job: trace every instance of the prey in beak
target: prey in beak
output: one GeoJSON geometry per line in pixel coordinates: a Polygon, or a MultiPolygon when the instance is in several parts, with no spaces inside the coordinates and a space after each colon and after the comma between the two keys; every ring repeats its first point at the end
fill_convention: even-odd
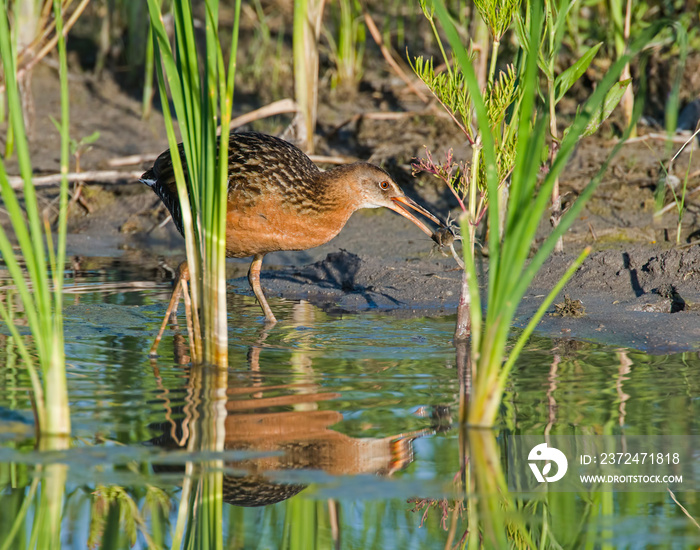
{"type": "Polygon", "coordinates": [[[447,227],[441,220],[424,208],[411,199],[405,196],[391,197],[392,205],[387,207],[415,223],[424,233],[434,239],[435,233],[430,229],[408,209],[412,209],[421,214],[435,223],[441,228],[447,227]]]}

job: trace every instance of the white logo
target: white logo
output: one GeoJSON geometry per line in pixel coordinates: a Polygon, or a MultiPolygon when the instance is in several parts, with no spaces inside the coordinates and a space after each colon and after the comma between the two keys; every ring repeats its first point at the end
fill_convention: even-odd
{"type": "Polygon", "coordinates": [[[568,466],[568,462],[566,456],[559,450],[553,447],[548,447],[546,443],[542,443],[532,448],[528,456],[528,460],[549,461],[544,466],[541,472],[536,464],[530,462],[529,465],[538,482],[542,483],[546,481],[553,482],[560,480],[566,473],[568,466]],[[552,466],[551,462],[557,463],[557,470],[556,475],[551,476],[547,476],[552,466]]]}

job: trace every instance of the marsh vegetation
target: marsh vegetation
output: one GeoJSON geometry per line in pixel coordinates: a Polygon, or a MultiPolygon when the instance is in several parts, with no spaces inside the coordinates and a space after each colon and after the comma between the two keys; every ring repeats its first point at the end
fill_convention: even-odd
{"type": "Polygon", "coordinates": [[[0,23],[3,76],[0,120],[3,139],[0,298],[0,506],[0,548],[86,547],[497,548],[641,547],[654,538],[681,548],[698,546],[697,503],[687,494],[613,492],[509,494],[505,479],[505,436],[516,434],[694,434],[698,330],[697,165],[693,137],[676,135],[676,128],[697,128],[691,102],[700,94],[698,16],[679,2],[397,1],[202,1],[4,0],[0,23]],[[402,188],[451,222],[430,241],[389,212],[356,213],[337,238],[316,250],[270,254],[262,285],[282,320],[274,329],[263,324],[244,277],[247,265],[224,259],[227,158],[228,133],[243,128],[284,136],[325,167],[361,160],[381,165],[402,188]],[[186,238],[181,239],[157,197],[135,179],[166,147],[175,152],[182,141],[184,164],[175,163],[186,238]],[[156,358],[148,356],[177,266],[184,258],[191,274],[188,326],[170,322],[156,358]],[[585,317],[555,316],[566,291],[566,303],[581,303],[585,317]]]}

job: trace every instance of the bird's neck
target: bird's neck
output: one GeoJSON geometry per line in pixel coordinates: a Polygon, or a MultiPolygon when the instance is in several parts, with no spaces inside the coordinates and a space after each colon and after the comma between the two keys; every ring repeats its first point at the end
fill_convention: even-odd
{"type": "Polygon", "coordinates": [[[355,164],[339,166],[324,172],[320,172],[317,178],[318,189],[323,198],[320,203],[337,212],[342,211],[347,211],[347,218],[355,211],[362,207],[362,198],[357,181],[356,173],[357,169],[355,164]]]}

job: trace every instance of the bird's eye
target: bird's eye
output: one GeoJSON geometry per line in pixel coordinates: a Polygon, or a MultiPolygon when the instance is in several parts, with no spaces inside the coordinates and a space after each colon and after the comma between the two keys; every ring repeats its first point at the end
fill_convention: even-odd
{"type": "Polygon", "coordinates": [[[388,190],[390,187],[390,185],[388,181],[384,180],[379,183],[380,188],[383,190],[388,190]]]}

